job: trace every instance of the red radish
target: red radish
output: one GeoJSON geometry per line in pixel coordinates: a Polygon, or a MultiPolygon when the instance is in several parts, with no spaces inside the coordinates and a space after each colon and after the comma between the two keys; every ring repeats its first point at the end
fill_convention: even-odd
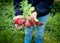
{"type": "Polygon", "coordinates": [[[38,21],[36,24],[39,26],[43,25],[42,24],[42,23],[38,21]]]}
{"type": "Polygon", "coordinates": [[[21,23],[18,21],[21,19],[16,19],[15,22],[17,24],[21,23]]]}
{"type": "Polygon", "coordinates": [[[23,21],[19,19],[18,18],[15,22],[15,23],[20,25],[23,24],[23,21]]]}
{"type": "Polygon", "coordinates": [[[33,19],[29,21],[31,24],[32,25],[36,24],[36,23],[33,19]]]}
{"type": "MultiPolygon", "coordinates": [[[[20,20],[22,20],[22,18],[16,18],[15,21],[15,23],[20,20]]],[[[18,24],[18,23],[17,22],[17,24],[18,24]]]]}
{"type": "Polygon", "coordinates": [[[22,19],[23,24],[25,25],[26,21],[27,20],[22,19]]]}
{"type": "Polygon", "coordinates": [[[30,22],[26,22],[25,25],[25,26],[29,28],[31,26],[30,22]]]}

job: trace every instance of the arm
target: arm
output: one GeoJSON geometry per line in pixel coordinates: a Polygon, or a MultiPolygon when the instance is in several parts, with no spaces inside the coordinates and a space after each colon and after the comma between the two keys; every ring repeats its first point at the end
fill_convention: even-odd
{"type": "Polygon", "coordinates": [[[52,7],[54,0],[42,0],[36,7],[36,11],[38,15],[36,16],[43,16],[49,13],[52,7]]]}
{"type": "Polygon", "coordinates": [[[22,14],[22,10],[21,12],[20,7],[19,5],[21,0],[13,0],[14,5],[15,15],[15,16],[20,15],[22,14]]]}

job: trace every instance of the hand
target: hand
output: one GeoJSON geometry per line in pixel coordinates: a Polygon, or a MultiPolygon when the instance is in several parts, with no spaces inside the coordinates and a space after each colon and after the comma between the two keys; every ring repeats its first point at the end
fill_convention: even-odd
{"type": "Polygon", "coordinates": [[[23,18],[22,15],[17,15],[19,16],[15,16],[13,19],[14,22],[15,20],[15,19],[19,18],[23,18]]]}
{"type": "Polygon", "coordinates": [[[16,29],[22,29],[23,26],[21,25],[15,24],[16,29]]]}
{"type": "Polygon", "coordinates": [[[37,13],[38,12],[34,11],[31,16],[28,17],[28,20],[31,20],[33,18],[37,18],[37,13]]]}
{"type": "MultiPolygon", "coordinates": [[[[15,20],[18,18],[23,18],[22,15],[17,15],[19,16],[15,16],[13,19],[13,23],[15,23],[15,20]]],[[[15,24],[15,27],[19,29],[23,28],[22,27],[22,25],[15,24]]]]}

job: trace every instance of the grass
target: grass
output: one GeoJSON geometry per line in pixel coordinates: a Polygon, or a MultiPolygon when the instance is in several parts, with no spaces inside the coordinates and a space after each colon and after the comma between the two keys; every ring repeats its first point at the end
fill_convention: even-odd
{"type": "MultiPolygon", "coordinates": [[[[0,31],[0,43],[24,43],[24,37],[25,37],[24,29],[23,31],[18,30],[14,31],[15,28],[13,27],[13,25],[11,24],[12,21],[11,20],[12,20],[12,18],[14,17],[14,8],[13,8],[13,4],[7,4],[7,5],[3,5],[3,6],[2,5],[0,9],[1,11],[0,11],[0,15],[2,13],[3,16],[1,18],[5,19],[5,20],[8,20],[6,21],[7,23],[4,23],[5,21],[2,23],[0,20],[1,24],[2,24],[2,26],[4,25],[5,26],[6,25],[6,28],[5,27],[0,28],[1,29],[4,28],[5,30],[0,31]],[[3,10],[1,8],[3,8],[3,10]],[[6,15],[6,13],[8,14],[6,15]],[[5,16],[7,16],[5,17],[5,16]],[[8,28],[6,29],[6,28],[8,28]],[[6,9],[5,8],[6,8],[6,9]],[[5,10],[4,9],[5,9],[5,10]],[[3,18],[4,17],[4,18],[3,18]],[[11,18],[11,19],[10,18],[11,18]],[[7,22],[8,21],[8,22],[7,22]],[[10,23],[10,24],[9,23],[10,23]],[[11,25],[12,25],[12,26],[11,25]]],[[[51,36],[50,33],[47,32],[47,31],[44,32],[45,34],[44,34],[44,43],[57,43],[57,39],[51,36]]],[[[33,36],[32,36],[32,43],[36,43],[34,42],[35,34],[36,33],[35,30],[33,31],[33,36]]],[[[1,4],[0,4],[1,5],[1,4]]],[[[1,25],[0,26],[1,26],[1,25]]]]}

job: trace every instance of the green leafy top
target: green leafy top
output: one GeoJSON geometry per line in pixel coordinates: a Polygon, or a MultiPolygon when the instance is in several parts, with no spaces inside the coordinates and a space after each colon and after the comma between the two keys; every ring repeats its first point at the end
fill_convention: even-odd
{"type": "Polygon", "coordinates": [[[23,11],[22,15],[23,13],[23,18],[26,18],[31,15],[34,9],[35,8],[31,6],[33,5],[27,3],[29,2],[26,0],[22,0],[20,3],[21,8],[19,9],[23,11]]]}

